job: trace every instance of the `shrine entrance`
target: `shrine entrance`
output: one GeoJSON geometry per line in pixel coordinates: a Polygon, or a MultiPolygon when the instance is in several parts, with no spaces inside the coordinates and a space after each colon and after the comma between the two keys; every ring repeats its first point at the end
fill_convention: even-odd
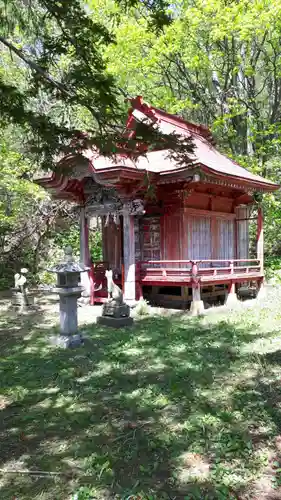
{"type": "Polygon", "coordinates": [[[85,290],[85,294],[91,297],[91,303],[105,301],[107,297],[105,270],[112,269],[115,283],[121,287],[127,302],[134,302],[136,297],[136,275],[135,271],[136,247],[138,236],[135,225],[137,217],[144,213],[144,203],[138,199],[131,199],[124,195],[119,194],[114,187],[101,185],[95,182],[93,178],[89,178],[85,183],[84,190],[86,197],[84,205],[80,207],[80,247],[81,259],[85,265],[91,266],[91,270],[86,278],[81,276],[85,290]],[[103,258],[102,262],[91,262],[89,246],[88,229],[88,217],[99,217],[102,222],[102,238],[103,258]]]}
{"type": "Polygon", "coordinates": [[[124,262],[123,239],[123,216],[121,216],[118,224],[115,222],[113,217],[110,217],[108,221],[103,216],[102,225],[102,238],[103,260],[108,263],[110,269],[112,269],[114,274],[115,278],[121,279],[122,269],[124,262]]]}

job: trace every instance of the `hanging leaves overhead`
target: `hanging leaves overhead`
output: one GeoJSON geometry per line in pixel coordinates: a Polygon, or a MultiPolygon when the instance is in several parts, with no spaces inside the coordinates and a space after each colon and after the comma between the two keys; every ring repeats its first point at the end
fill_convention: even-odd
{"type": "MultiPolygon", "coordinates": [[[[11,122],[20,125],[25,132],[29,149],[43,168],[52,168],[58,155],[74,149],[81,148],[81,137],[87,137],[87,142],[99,147],[105,136],[112,137],[113,145],[121,132],[120,126],[124,119],[124,94],[106,68],[106,62],[103,57],[104,47],[115,42],[114,37],[102,21],[95,21],[88,7],[77,0],[1,0],[0,5],[0,41],[2,45],[2,59],[7,61],[8,56],[16,64],[15,72],[19,78],[20,84],[15,84],[8,71],[0,70],[0,118],[3,125],[11,122]]],[[[150,18],[150,28],[159,30],[169,22],[166,13],[166,3],[162,0],[154,1],[118,0],[125,13],[127,8],[139,6],[150,18]]]]}

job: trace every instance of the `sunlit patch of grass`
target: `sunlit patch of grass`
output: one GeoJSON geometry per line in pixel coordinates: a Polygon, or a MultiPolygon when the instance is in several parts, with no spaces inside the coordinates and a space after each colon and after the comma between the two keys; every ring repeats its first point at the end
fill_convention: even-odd
{"type": "MultiPolygon", "coordinates": [[[[139,318],[132,329],[115,331],[93,325],[83,327],[87,334],[86,346],[73,350],[62,350],[51,347],[46,340],[50,332],[44,328],[47,319],[42,313],[33,319],[1,317],[1,354],[0,373],[2,398],[0,402],[1,467],[22,467],[27,473],[20,475],[4,474],[0,480],[0,498],[4,500],[17,496],[21,499],[70,500],[77,493],[78,500],[88,500],[93,496],[99,500],[123,500],[135,495],[139,500],[174,498],[217,499],[246,498],[255,481],[269,464],[269,451],[274,454],[274,462],[281,462],[278,449],[274,449],[275,441],[281,433],[281,370],[279,294],[274,292],[274,297],[267,300],[263,306],[242,306],[236,311],[221,311],[198,319],[166,314],[139,318]],[[44,476],[28,474],[30,470],[43,472],[44,476]],[[52,471],[61,475],[52,477],[52,471]]],[[[274,488],[279,488],[280,470],[272,465],[274,488]]]]}

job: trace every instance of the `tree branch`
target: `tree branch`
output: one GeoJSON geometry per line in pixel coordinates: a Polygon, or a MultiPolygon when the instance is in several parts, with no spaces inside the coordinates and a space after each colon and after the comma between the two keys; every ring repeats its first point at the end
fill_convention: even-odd
{"type": "Polygon", "coordinates": [[[47,81],[54,87],[56,88],[69,97],[73,97],[74,94],[71,94],[65,86],[59,82],[54,79],[47,73],[38,65],[34,62],[29,59],[23,52],[22,50],[16,48],[12,43],[7,40],[2,36],[0,36],[0,42],[2,42],[9,50],[13,52],[22,60],[32,69],[38,73],[47,81]]]}

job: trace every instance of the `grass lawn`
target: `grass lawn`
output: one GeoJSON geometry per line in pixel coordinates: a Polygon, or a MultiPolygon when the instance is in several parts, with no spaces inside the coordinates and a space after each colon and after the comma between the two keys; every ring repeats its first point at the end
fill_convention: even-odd
{"type": "Polygon", "coordinates": [[[50,329],[43,312],[31,317],[12,318],[3,312],[0,319],[1,392],[0,403],[1,416],[0,425],[0,500],[13,500],[120,499],[154,500],[159,499],[230,499],[281,498],[281,354],[281,292],[277,290],[272,293],[263,306],[240,309],[234,312],[213,312],[201,318],[188,318],[181,315],[148,317],[138,320],[132,329],[117,331],[95,326],[85,326],[88,338],[84,347],[73,350],[62,350],[49,346],[46,339],[50,329]],[[30,474],[18,472],[30,470],[30,474]]]}

